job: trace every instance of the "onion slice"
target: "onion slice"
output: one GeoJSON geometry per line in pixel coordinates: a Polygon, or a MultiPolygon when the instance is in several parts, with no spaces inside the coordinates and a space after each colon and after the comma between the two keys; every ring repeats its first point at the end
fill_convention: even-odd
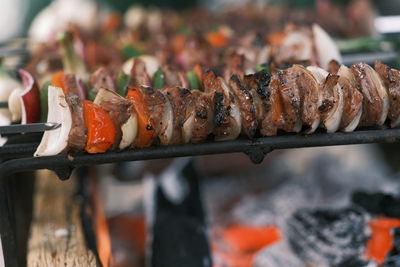
{"type": "Polygon", "coordinates": [[[51,122],[60,123],[62,126],[54,130],[45,131],[41,141],[34,155],[35,157],[44,156],[51,156],[56,155],[67,149],[69,133],[72,126],[72,117],[70,109],[66,101],[65,96],[61,88],[52,86],[49,86],[48,91],[48,113],[47,122],[51,122]]]}
{"type": "Polygon", "coordinates": [[[342,62],[342,58],[338,49],[335,43],[325,30],[324,30],[317,24],[313,24],[312,29],[314,38],[314,42],[317,53],[318,60],[319,64],[322,68],[327,69],[331,60],[335,60],[340,63],[342,62]]]}

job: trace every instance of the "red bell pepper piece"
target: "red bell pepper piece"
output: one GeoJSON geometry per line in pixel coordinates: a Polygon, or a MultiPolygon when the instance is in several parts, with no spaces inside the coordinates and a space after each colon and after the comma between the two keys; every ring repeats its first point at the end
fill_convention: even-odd
{"type": "Polygon", "coordinates": [[[33,76],[28,72],[20,68],[19,73],[23,81],[24,89],[21,95],[22,100],[23,104],[22,111],[22,124],[29,123],[34,123],[39,121],[40,117],[41,110],[40,105],[40,94],[38,85],[33,76]]]}
{"type": "Polygon", "coordinates": [[[106,152],[113,145],[115,141],[116,131],[115,126],[113,122],[108,113],[99,106],[87,100],[84,100],[83,103],[85,122],[88,131],[86,136],[88,137],[85,150],[89,153],[93,154],[106,152]]]}
{"type": "Polygon", "coordinates": [[[140,90],[134,89],[129,88],[126,96],[127,100],[133,103],[133,108],[137,115],[138,123],[138,134],[135,143],[135,147],[147,147],[151,145],[153,141],[153,137],[155,132],[155,125],[154,121],[150,117],[148,108],[145,102],[142,94],[140,90]]]}

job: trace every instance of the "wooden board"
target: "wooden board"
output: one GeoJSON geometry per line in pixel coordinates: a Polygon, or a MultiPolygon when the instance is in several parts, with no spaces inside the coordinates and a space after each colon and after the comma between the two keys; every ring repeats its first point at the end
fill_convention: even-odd
{"type": "Polygon", "coordinates": [[[30,232],[28,247],[28,267],[47,267],[60,266],[67,267],[96,266],[96,259],[93,253],[87,249],[80,219],[80,206],[75,196],[76,190],[76,177],[71,177],[70,180],[62,182],[50,171],[44,170],[38,172],[35,188],[33,217],[30,232]]]}

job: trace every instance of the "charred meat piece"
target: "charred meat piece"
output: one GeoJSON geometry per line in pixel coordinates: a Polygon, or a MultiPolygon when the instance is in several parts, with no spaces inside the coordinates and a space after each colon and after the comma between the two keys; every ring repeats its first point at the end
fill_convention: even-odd
{"type": "Polygon", "coordinates": [[[318,81],[314,77],[310,71],[300,65],[292,65],[294,66],[286,70],[287,75],[289,76],[290,86],[297,87],[300,98],[300,116],[302,124],[308,127],[307,133],[313,133],[317,128],[320,122],[320,115],[318,111],[319,97],[319,90],[318,81]]]}
{"type": "Polygon", "coordinates": [[[279,80],[279,84],[278,88],[283,108],[283,114],[285,119],[285,123],[283,126],[283,130],[290,132],[301,132],[302,123],[300,119],[300,108],[301,104],[300,99],[300,93],[296,83],[295,77],[290,77],[288,70],[281,70],[277,72],[277,76],[279,80]]]}
{"type": "Polygon", "coordinates": [[[362,113],[362,107],[363,97],[362,93],[358,90],[355,78],[350,69],[343,65],[339,69],[337,73],[340,76],[338,82],[339,86],[341,86],[343,94],[344,104],[343,108],[343,112],[340,124],[340,129],[345,132],[350,132],[354,130],[358,125],[360,121],[362,113]]]}
{"type": "Polygon", "coordinates": [[[254,74],[246,75],[244,78],[244,82],[247,88],[249,88],[251,94],[253,99],[253,103],[255,108],[255,114],[258,122],[258,126],[262,125],[263,120],[266,113],[270,111],[271,107],[270,98],[270,92],[268,87],[270,83],[271,77],[265,69],[254,74]]]}
{"type": "Polygon", "coordinates": [[[229,81],[229,84],[233,94],[238,101],[241,117],[242,127],[242,131],[247,137],[252,138],[255,136],[257,129],[257,125],[256,112],[252,96],[248,88],[242,82],[237,75],[233,75],[229,81]]]}
{"type": "Polygon", "coordinates": [[[138,58],[136,58],[132,67],[131,71],[131,75],[129,83],[129,86],[133,88],[135,87],[142,86],[151,86],[151,80],[148,73],[147,74],[146,66],[144,61],[138,58]]]}
{"type": "Polygon", "coordinates": [[[176,88],[168,88],[162,89],[162,93],[167,97],[171,104],[172,110],[174,115],[173,118],[173,128],[172,137],[169,144],[178,144],[183,142],[182,132],[184,123],[186,119],[186,110],[193,107],[193,98],[190,90],[181,88],[174,87],[176,88]]]}
{"type": "Polygon", "coordinates": [[[264,118],[261,123],[260,130],[261,135],[266,136],[272,136],[277,134],[277,130],[282,128],[284,126],[285,122],[283,111],[283,107],[280,95],[279,88],[280,84],[280,80],[277,73],[274,73],[271,78],[271,81],[269,87],[269,93],[270,95],[268,101],[270,108],[265,114],[264,118]]]}
{"type": "Polygon", "coordinates": [[[105,68],[104,67],[100,67],[100,68],[90,75],[90,83],[92,87],[94,92],[98,92],[101,88],[104,88],[112,91],[116,91],[116,87],[115,82],[112,76],[112,73],[105,68]]]}
{"type": "Polygon", "coordinates": [[[399,125],[400,121],[400,71],[393,69],[386,65],[381,63],[378,60],[375,64],[375,69],[378,73],[383,81],[387,89],[389,96],[389,111],[388,116],[391,122],[391,127],[395,127],[399,125]]]}
{"type": "Polygon", "coordinates": [[[84,151],[85,149],[87,138],[87,130],[84,118],[83,105],[81,98],[76,94],[70,91],[66,96],[66,101],[70,109],[72,117],[72,123],[70,132],[68,138],[68,149],[74,151],[84,151]]]}
{"type": "Polygon", "coordinates": [[[158,90],[156,90],[151,87],[145,87],[143,86],[138,88],[142,93],[145,102],[148,108],[149,115],[154,122],[155,128],[154,137],[158,137],[158,141],[162,144],[167,144],[171,141],[173,130],[173,117],[172,108],[170,103],[168,99],[158,90]]]}
{"type": "Polygon", "coordinates": [[[368,65],[364,63],[357,63],[352,66],[351,69],[356,79],[357,83],[363,94],[363,112],[361,120],[361,126],[368,126],[383,125],[387,117],[389,109],[389,98],[384,84],[382,80],[379,76],[377,72],[368,65]]]}
{"type": "Polygon", "coordinates": [[[233,95],[229,86],[221,77],[217,77],[213,71],[209,70],[204,74],[202,76],[203,81],[203,85],[205,92],[213,94],[214,112],[214,134],[217,140],[221,141],[226,140],[232,140],[236,139],[239,135],[241,131],[241,117],[239,108],[239,104],[236,100],[234,95],[233,95]]]}
{"type": "Polygon", "coordinates": [[[214,116],[213,111],[213,93],[207,93],[196,90],[194,90],[191,92],[193,99],[192,105],[187,108],[186,113],[186,119],[183,128],[183,135],[185,143],[198,143],[206,140],[208,136],[213,130],[213,120],[214,116]]]}

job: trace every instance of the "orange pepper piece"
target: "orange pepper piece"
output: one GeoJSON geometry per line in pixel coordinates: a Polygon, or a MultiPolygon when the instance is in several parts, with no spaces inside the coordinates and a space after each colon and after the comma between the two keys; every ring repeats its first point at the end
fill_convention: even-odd
{"type": "Polygon", "coordinates": [[[383,264],[386,256],[392,248],[393,244],[393,237],[391,233],[393,228],[400,227],[400,219],[380,217],[369,222],[369,225],[372,231],[371,239],[368,240],[367,245],[367,249],[365,254],[365,258],[375,260],[379,264],[383,264]]]}
{"type": "Polygon", "coordinates": [[[226,229],[223,234],[224,239],[230,246],[235,252],[244,253],[254,253],[261,249],[278,241],[281,239],[279,228],[275,226],[263,226],[257,227],[251,226],[239,225],[235,224],[226,229]]]}
{"type": "Polygon", "coordinates": [[[206,39],[212,46],[217,48],[220,47],[224,47],[227,43],[227,39],[225,35],[223,33],[219,32],[210,32],[206,34],[206,39]]]}
{"type": "Polygon", "coordinates": [[[283,41],[286,36],[286,33],[284,32],[272,32],[274,33],[270,33],[268,36],[267,42],[271,44],[270,45],[274,46],[278,46],[282,44],[283,41]]]}
{"type": "Polygon", "coordinates": [[[107,18],[104,24],[102,29],[104,33],[110,33],[114,31],[118,28],[121,23],[121,17],[118,13],[114,12],[112,12],[107,18]]]}
{"type": "Polygon", "coordinates": [[[139,90],[129,88],[126,96],[127,100],[133,103],[133,107],[137,115],[138,123],[138,132],[135,144],[136,147],[147,147],[151,145],[153,141],[153,136],[155,132],[155,123],[150,117],[149,113],[148,108],[144,100],[143,96],[139,90]]]}
{"type": "Polygon", "coordinates": [[[108,113],[99,106],[87,100],[84,100],[83,103],[85,122],[88,131],[86,136],[88,137],[85,150],[89,153],[93,154],[106,152],[115,142],[116,131],[115,126],[113,122],[108,113]]]}
{"type": "Polygon", "coordinates": [[[66,94],[68,93],[64,83],[64,77],[65,75],[63,71],[59,71],[55,73],[54,73],[51,80],[51,84],[56,87],[62,88],[62,89],[65,95],[66,94]]]}
{"type": "Polygon", "coordinates": [[[172,40],[172,47],[175,54],[180,53],[184,48],[186,44],[187,38],[183,35],[179,34],[179,35],[174,36],[172,40]]]}

